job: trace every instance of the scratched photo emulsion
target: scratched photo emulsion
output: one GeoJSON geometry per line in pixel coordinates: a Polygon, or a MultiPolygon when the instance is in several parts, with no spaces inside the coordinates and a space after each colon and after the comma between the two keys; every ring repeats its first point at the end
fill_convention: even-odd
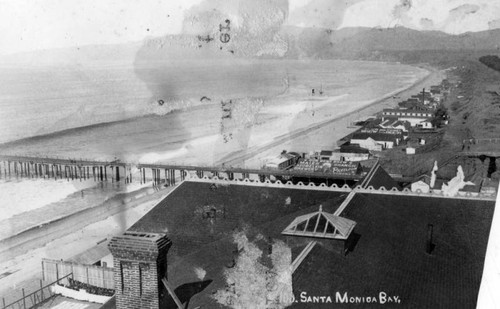
{"type": "Polygon", "coordinates": [[[500,215],[496,205],[500,176],[500,51],[500,2],[488,0],[103,0],[0,0],[0,309],[140,309],[429,308],[500,308],[500,215]]]}

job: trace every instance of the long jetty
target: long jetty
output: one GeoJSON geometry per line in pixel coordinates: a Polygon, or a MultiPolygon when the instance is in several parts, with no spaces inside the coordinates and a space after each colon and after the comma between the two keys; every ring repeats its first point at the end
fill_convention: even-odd
{"type": "Polygon", "coordinates": [[[318,180],[328,182],[356,182],[363,178],[366,173],[354,174],[343,174],[323,173],[293,170],[254,169],[220,166],[196,166],[188,165],[129,163],[117,160],[111,161],[76,160],[70,159],[5,155],[0,155],[0,177],[48,178],[73,180],[116,181],[124,181],[128,183],[137,182],[144,183],[152,181],[153,185],[164,184],[168,186],[175,185],[176,180],[183,180],[191,173],[196,173],[197,177],[216,176],[230,179],[239,178],[246,178],[264,180],[272,177],[280,177],[284,179],[301,179],[318,180]],[[132,177],[137,168],[139,172],[139,178],[135,172],[135,179],[132,177]]]}
{"type": "Polygon", "coordinates": [[[130,166],[117,160],[108,162],[103,161],[80,160],[40,157],[0,155],[0,177],[48,178],[74,180],[83,180],[94,179],[94,181],[107,181],[109,177],[113,181],[120,181],[123,176],[126,182],[132,182],[130,166]]]}

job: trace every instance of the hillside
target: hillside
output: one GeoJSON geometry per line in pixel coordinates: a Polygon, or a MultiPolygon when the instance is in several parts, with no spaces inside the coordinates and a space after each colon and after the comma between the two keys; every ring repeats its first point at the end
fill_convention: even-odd
{"type": "Polygon", "coordinates": [[[483,56],[479,58],[479,61],[492,69],[500,72],[500,59],[498,56],[490,55],[486,55],[488,56],[483,56]]]}
{"type": "Polygon", "coordinates": [[[386,29],[376,28],[345,28],[338,30],[322,28],[302,28],[290,26],[283,26],[272,36],[253,38],[250,42],[248,37],[235,33],[227,44],[222,44],[219,39],[218,30],[201,36],[192,34],[172,35],[161,37],[150,37],[141,42],[116,45],[87,46],[63,49],[48,50],[4,56],[0,58],[0,64],[6,65],[14,63],[36,65],[107,63],[116,61],[137,62],[177,61],[183,59],[285,58],[290,59],[339,59],[396,61],[414,63],[414,53],[436,54],[430,58],[443,56],[441,50],[450,53],[460,53],[474,51],[500,51],[500,29],[457,35],[452,35],[437,31],[420,31],[399,27],[386,29]],[[207,35],[214,40],[204,41],[207,35]]]}
{"type": "Polygon", "coordinates": [[[287,57],[339,58],[348,59],[387,60],[403,61],[394,52],[435,51],[460,52],[474,50],[499,50],[500,30],[492,30],[474,33],[467,33],[459,35],[452,35],[436,31],[418,31],[400,27],[387,29],[373,28],[347,28],[334,31],[327,29],[286,27],[281,30],[289,43],[287,57]]]}
{"type": "Polygon", "coordinates": [[[147,55],[148,60],[153,59],[184,57],[207,57],[228,58],[241,57],[246,58],[263,57],[295,59],[340,59],[396,61],[405,62],[405,55],[409,52],[428,52],[433,51],[462,52],[490,50],[500,50],[500,29],[457,35],[452,35],[437,31],[420,31],[399,27],[387,29],[373,28],[347,28],[336,30],[321,28],[301,28],[290,26],[283,26],[271,39],[249,42],[237,36],[226,45],[220,43],[216,39],[210,42],[205,42],[194,36],[185,35],[157,38],[146,41],[140,50],[140,55],[147,55]]]}

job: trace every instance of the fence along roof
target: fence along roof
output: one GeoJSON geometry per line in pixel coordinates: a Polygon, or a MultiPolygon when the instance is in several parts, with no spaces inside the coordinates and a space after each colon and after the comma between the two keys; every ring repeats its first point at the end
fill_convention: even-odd
{"type": "Polygon", "coordinates": [[[321,204],[319,210],[319,211],[297,217],[294,221],[283,230],[282,234],[287,235],[312,237],[338,239],[347,239],[356,224],[354,221],[328,213],[323,211],[321,204]]]}

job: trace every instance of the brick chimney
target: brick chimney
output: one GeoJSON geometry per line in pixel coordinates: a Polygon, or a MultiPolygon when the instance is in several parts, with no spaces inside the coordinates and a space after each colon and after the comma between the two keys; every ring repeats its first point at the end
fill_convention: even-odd
{"type": "Polygon", "coordinates": [[[123,235],[115,237],[111,240],[108,246],[113,256],[114,264],[114,276],[116,303],[116,309],[158,309],[164,307],[163,303],[167,292],[161,281],[162,278],[167,278],[167,252],[171,245],[171,241],[167,238],[165,234],[133,232],[125,232],[123,235]]]}

